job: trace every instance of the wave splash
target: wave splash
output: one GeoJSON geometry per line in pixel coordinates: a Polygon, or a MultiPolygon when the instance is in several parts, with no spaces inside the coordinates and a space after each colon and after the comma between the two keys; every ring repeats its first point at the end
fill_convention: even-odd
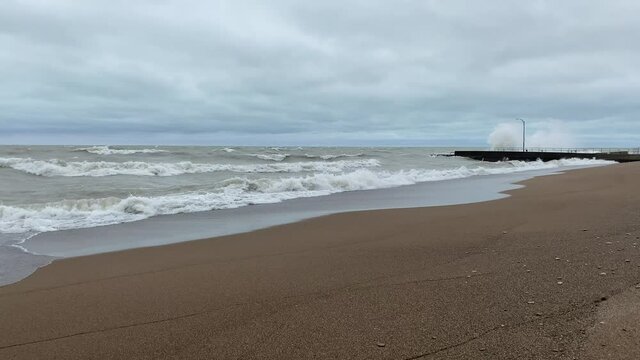
{"type": "Polygon", "coordinates": [[[273,203],[295,198],[319,196],[346,191],[386,188],[413,184],[421,182],[445,180],[482,175],[502,174],[543,169],[552,169],[570,166],[606,165],[612,161],[569,159],[546,162],[524,162],[514,161],[508,162],[502,167],[462,167],[450,169],[413,169],[394,172],[384,171],[374,171],[368,168],[361,168],[342,173],[322,173],[273,179],[249,179],[241,176],[223,181],[217,191],[180,193],[149,197],[139,196],[130,196],[124,199],[112,197],[107,198],[71,200],[24,206],[10,206],[0,205],[0,233],[19,233],[31,231],[41,232],[91,227],[141,220],[152,216],[233,208],[256,204],[273,203]]]}
{"type": "Polygon", "coordinates": [[[56,159],[46,160],[38,160],[30,158],[0,158],[0,167],[10,168],[34,175],[48,177],[78,177],[82,176],[97,177],[119,175],[150,176],[174,176],[186,174],[206,173],[223,171],[245,173],[273,173],[306,172],[318,171],[334,173],[349,169],[364,167],[374,167],[381,166],[379,162],[373,159],[365,160],[345,160],[330,162],[305,162],[266,164],[244,164],[240,165],[195,163],[188,161],[172,163],[153,163],[137,161],[118,162],[96,161],[65,161],[56,159]]]}

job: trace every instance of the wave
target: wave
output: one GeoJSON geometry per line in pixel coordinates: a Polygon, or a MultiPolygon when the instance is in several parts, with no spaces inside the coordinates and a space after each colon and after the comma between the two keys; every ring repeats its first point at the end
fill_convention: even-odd
{"type": "Polygon", "coordinates": [[[376,167],[381,164],[376,160],[347,160],[331,162],[304,162],[269,164],[244,164],[240,165],[228,164],[217,164],[195,163],[187,161],[172,163],[153,163],[137,161],[117,162],[95,161],[65,161],[56,159],[46,160],[37,160],[30,158],[0,158],[0,167],[10,168],[34,175],[49,177],[59,176],[66,177],[77,177],[81,176],[96,177],[119,175],[150,176],[174,176],[186,174],[217,172],[223,171],[245,173],[279,173],[302,172],[338,172],[350,169],[365,167],[376,167]]]}
{"type": "Polygon", "coordinates": [[[367,155],[362,153],[354,154],[326,154],[322,155],[306,154],[302,155],[285,153],[276,153],[274,154],[245,154],[248,156],[255,157],[262,160],[275,161],[280,162],[286,159],[311,159],[330,160],[334,160],[344,158],[362,157],[367,155]]]}
{"type": "Polygon", "coordinates": [[[262,160],[281,161],[285,160],[286,158],[290,156],[290,154],[246,154],[249,156],[255,157],[262,160]]]}
{"type": "Polygon", "coordinates": [[[359,153],[355,154],[335,154],[315,155],[305,154],[305,157],[310,158],[319,158],[323,160],[332,160],[340,158],[341,158],[362,157],[367,155],[363,153],[359,153]]]}
{"type": "Polygon", "coordinates": [[[91,146],[93,147],[75,149],[75,151],[83,151],[94,154],[103,155],[125,155],[141,153],[158,153],[167,152],[166,150],[158,149],[114,149],[107,146],[91,146]]]}
{"type": "Polygon", "coordinates": [[[0,233],[19,233],[31,231],[40,232],[99,226],[141,220],[152,216],[233,208],[256,204],[273,203],[295,198],[318,196],[347,191],[387,188],[429,181],[437,181],[483,175],[502,174],[543,169],[551,169],[573,166],[603,165],[613,163],[599,160],[568,159],[546,162],[525,162],[513,161],[500,164],[500,167],[463,167],[448,169],[415,169],[392,172],[360,168],[346,173],[326,173],[287,177],[276,179],[271,178],[253,179],[238,177],[220,182],[218,190],[210,192],[190,192],[148,197],[142,196],[130,196],[126,198],[109,198],[70,200],[41,204],[18,206],[10,206],[0,205],[0,233]]]}

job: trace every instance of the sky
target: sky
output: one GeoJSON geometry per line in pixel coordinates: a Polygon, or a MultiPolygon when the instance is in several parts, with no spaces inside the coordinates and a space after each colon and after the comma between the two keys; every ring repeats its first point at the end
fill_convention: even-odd
{"type": "Polygon", "coordinates": [[[261,1],[127,0],[1,0],[0,5],[0,144],[120,144],[484,146],[496,129],[524,118],[533,137],[552,139],[555,127],[570,135],[573,146],[640,146],[640,26],[638,1],[593,1],[589,0],[535,1],[324,0],[320,1],[278,0],[261,1]]]}

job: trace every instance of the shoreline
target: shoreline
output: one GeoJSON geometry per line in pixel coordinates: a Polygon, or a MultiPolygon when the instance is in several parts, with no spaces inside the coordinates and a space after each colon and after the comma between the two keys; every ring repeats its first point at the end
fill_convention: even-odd
{"type": "Polygon", "coordinates": [[[509,196],[507,192],[521,187],[520,182],[540,176],[549,176],[592,166],[570,168],[533,170],[503,174],[475,176],[464,178],[426,182],[389,188],[342,192],[323,196],[291,199],[276,203],[260,204],[232,209],[181,214],[157,216],[139,221],[88,228],[65,230],[35,234],[10,247],[17,249],[8,249],[20,253],[17,264],[5,259],[4,268],[15,267],[14,273],[4,270],[6,279],[0,279],[0,287],[17,282],[54,261],[80,256],[84,256],[200,240],[223,236],[239,234],[339,213],[374,210],[412,208],[468,204],[495,200],[509,196]],[[175,230],[178,225],[181,229],[188,228],[188,232],[175,230]]]}
{"type": "Polygon", "coordinates": [[[595,337],[612,345],[638,333],[637,325],[629,324],[623,334],[602,332],[594,319],[605,316],[607,326],[623,321],[599,309],[614,306],[613,314],[633,307],[634,285],[640,281],[637,241],[640,234],[637,216],[639,195],[634,192],[640,166],[628,164],[569,171],[553,177],[543,176],[524,181],[526,187],[506,192],[512,196],[495,201],[439,207],[364,211],[334,214],[236,235],[59,260],[19,282],[0,288],[0,307],[7,316],[0,322],[0,330],[9,335],[0,342],[0,353],[14,359],[52,355],[67,358],[97,357],[162,358],[196,357],[303,358],[319,357],[428,358],[529,357],[544,354],[543,358],[582,355],[587,348],[594,357],[601,348],[588,346],[595,337]]]}

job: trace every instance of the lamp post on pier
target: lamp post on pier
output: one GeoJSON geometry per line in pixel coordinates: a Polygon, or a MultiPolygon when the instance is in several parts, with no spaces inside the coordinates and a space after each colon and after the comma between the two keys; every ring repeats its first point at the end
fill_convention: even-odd
{"type": "Polygon", "coordinates": [[[522,118],[518,118],[515,120],[520,120],[522,123],[522,131],[523,129],[522,138],[522,151],[524,152],[526,151],[525,144],[526,126],[526,124],[525,120],[521,119],[522,118]]]}

